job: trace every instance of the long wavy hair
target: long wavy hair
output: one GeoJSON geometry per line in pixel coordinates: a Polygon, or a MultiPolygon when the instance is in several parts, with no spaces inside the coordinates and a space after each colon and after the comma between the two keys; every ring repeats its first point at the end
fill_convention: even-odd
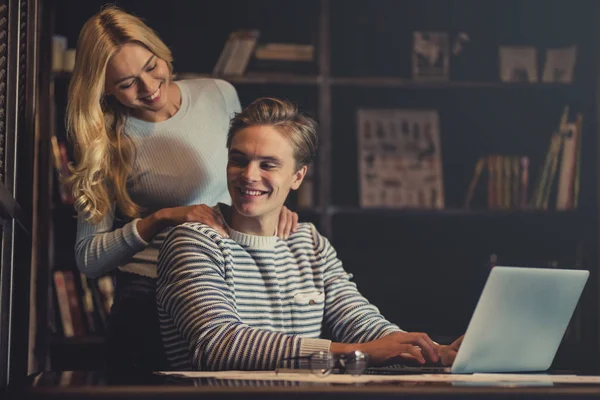
{"type": "Polygon", "coordinates": [[[141,45],[166,62],[172,79],[172,64],[173,58],[170,50],[153,30],[140,19],[114,6],[109,6],[89,19],[84,25],[80,33],[77,45],[75,67],[69,84],[66,117],[67,132],[73,145],[76,164],[71,166],[71,179],[76,210],[85,215],[88,221],[98,223],[111,209],[113,201],[124,216],[134,218],[139,216],[140,208],[131,198],[126,190],[126,182],[131,171],[135,152],[133,143],[124,132],[124,123],[129,110],[112,97],[105,95],[106,68],[110,59],[121,45],[134,42],[141,45]]]}

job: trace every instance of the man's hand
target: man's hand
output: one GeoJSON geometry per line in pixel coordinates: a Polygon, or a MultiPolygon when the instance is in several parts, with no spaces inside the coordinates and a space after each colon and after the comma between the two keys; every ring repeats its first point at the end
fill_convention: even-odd
{"type": "Polygon", "coordinates": [[[450,345],[446,345],[438,346],[437,353],[441,361],[442,365],[447,366],[452,365],[465,335],[462,335],[452,343],[450,345]]]}
{"type": "Polygon", "coordinates": [[[357,349],[365,353],[369,354],[372,364],[381,364],[391,359],[396,358],[404,359],[408,361],[416,361],[420,364],[424,364],[427,362],[435,363],[439,361],[438,350],[439,345],[435,344],[427,334],[423,333],[417,333],[395,332],[388,335],[370,342],[359,344],[357,349]]]}

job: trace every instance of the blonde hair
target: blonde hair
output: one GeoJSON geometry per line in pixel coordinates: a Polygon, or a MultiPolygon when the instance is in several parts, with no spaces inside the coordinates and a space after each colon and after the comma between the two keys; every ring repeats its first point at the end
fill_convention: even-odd
{"type": "Polygon", "coordinates": [[[284,135],[291,144],[294,151],[296,170],[311,163],[316,154],[318,145],[317,123],[311,118],[299,112],[297,106],[287,100],[282,100],[274,98],[264,97],[254,101],[240,112],[232,119],[227,139],[227,148],[230,149],[233,139],[237,132],[250,126],[265,125],[272,126],[279,132],[284,135]]]}
{"type": "Polygon", "coordinates": [[[126,182],[131,171],[135,150],[134,145],[124,132],[124,125],[128,110],[111,96],[105,96],[106,67],[110,59],[120,46],[127,43],[138,43],[166,62],[172,76],[172,55],[169,49],[153,30],[138,18],[113,6],[104,9],[89,19],[84,25],[80,33],[77,45],[75,67],[69,84],[66,117],[67,132],[74,146],[76,165],[71,167],[71,179],[76,210],[86,216],[86,220],[97,223],[110,211],[111,205],[114,201],[123,215],[134,218],[139,216],[140,208],[131,198],[126,190],[126,182]]]}

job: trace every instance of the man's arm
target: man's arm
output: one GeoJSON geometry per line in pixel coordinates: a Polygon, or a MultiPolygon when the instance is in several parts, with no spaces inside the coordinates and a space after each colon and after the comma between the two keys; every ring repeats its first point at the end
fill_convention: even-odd
{"type": "Polygon", "coordinates": [[[331,352],[340,353],[359,350],[369,354],[374,364],[379,364],[396,357],[416,360],[420,363],[431,362],[437,362],[439,358],[436,352],[437,346],[426,333],[413,332],[409,333],[402,330],[396,325],[386,320],[375,306],[370,303],[357,289],[356,284],[350,281],[351,276],[345,271],[334,249],[326,238],[320,235],[313,226],[315,249],[318,259],[324,262],[325,306],[325,322],[330,328],[334,336],[334,340],[342,343],[332,343],[331,352]]]}
{"type": "Polygon", "coordinates": [[[308,355],[320,351],[328,351],[331,341],[320,339],[311,339],[252,328],[242,322],[236,310],[235,301],[230,285],[232,277],[225,267],[223,253],[219,246],[223,240],[214,230],[204,227],[178,226],[170,233],[159,253],[157,297],[159,310],[172,319],[177,329],[188,344],[193,368],[208,370],[274,370],[281,359],[308,355]]]}
{"type": "Polygon", "coordinates": [[[327,239],[318,233],[313,226],[313,237],[317,258],[324,263],[324,280],[326,300],[325,307],[325,322],[330,328],[336,340],[346,343],[364,343],[382,337],[393,332],[403,332],[398,326],[386,320],[375,306],[368,301],[357,289],[356,284],[350,280],[351,276],[344,269],[341,262],[337,257],[336,252],[327,239]]]}

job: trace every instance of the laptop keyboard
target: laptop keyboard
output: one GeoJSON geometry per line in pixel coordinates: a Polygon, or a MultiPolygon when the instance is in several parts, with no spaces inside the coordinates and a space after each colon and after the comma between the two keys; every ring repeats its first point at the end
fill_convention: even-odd
{"type": "Polygon", "coordinates": [[[391,375],[414,374],[430,374],[451,373],[451,367],[435,366],[437,365],[429,366],[410,366],[402,364],[387,364],[389,365],[370,367],[365,370],[365,374],[391,375]]]}

